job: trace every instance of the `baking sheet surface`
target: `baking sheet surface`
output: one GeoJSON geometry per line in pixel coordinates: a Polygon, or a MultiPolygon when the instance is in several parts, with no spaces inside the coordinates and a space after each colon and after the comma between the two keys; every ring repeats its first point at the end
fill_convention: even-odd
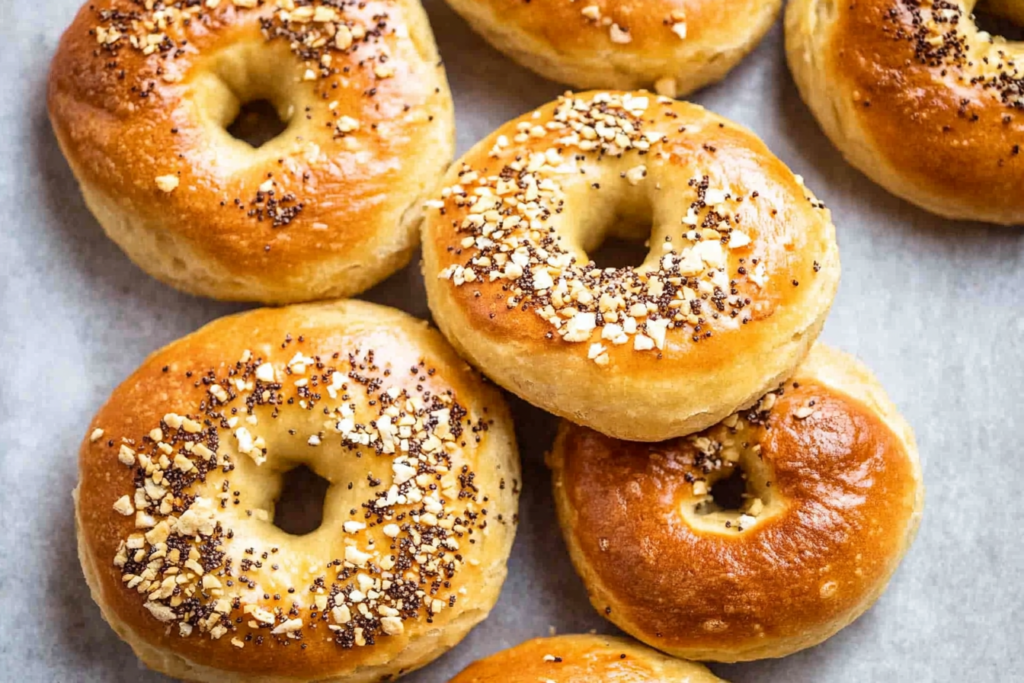
{"type": "MultiPolygon", "coordinates": [[[[1024,301],[1024,231],[939,220],[889,195],[844,163],[801,102],[784,64],[780,25],[726,80],[691,99],[754,129],[834,211],[845,273],[823,339],[866,360],[917,431],[928,486],[925,518],[917,541],[881,601],[861,619],[825,644],[782,660],[712,668],[733,682],[1024,681],[1024,462],[1016,428],[1024,418],[1024,301]]],[[[0,370],[0,681],[158,681],[101,620],[77,563],[70,492],[76,481],[77,446],[94,411],[149,352],[221,315],[245,308],[181,295],[143,274],[107,239],[85,207],[51,132],[44,107],[49,58],[80,0],[52,0],[27,4],[0,0],[0,196],[7,211],[0,233],[0,370]]],[[[472,660],[554,629],[561,633],[615,629],[592,610],[568,560],[555,520],[543,455],[553,437],[553,419],[517,400],[512,400],[525,469],[520,527],[501,600],[490,617],[452,651],[405,682],[443,683],[472,660]]],[[[504,121],[556,97],[565,88],[534,76],[491,49],[439,0],[426,2],[457,104],[459,153],[504,121]]],[[[428,316],[422,284],[415,263],[367,294],[366,298],[428,316]]]]}

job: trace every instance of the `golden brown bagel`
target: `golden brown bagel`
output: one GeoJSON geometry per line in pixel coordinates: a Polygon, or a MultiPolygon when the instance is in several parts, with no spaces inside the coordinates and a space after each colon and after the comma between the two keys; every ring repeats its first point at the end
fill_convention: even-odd
{"type": "Polygon", "coordinates": [[[660,94],[675,98],[719,80],[756,46],[775,20],[783,3],[779,0],[530,0],[448,0],[449,4],[498,50],[547,78],[579,88],[607,88],[630,89],[655,87],[660,94]]]}
{"type": "Polygon", "coordinates": [[[504,125],[469,151],[448,173],[439,198],[427,203],[423,237],[425,284],[434,318],[452,343],[491,379],[545,410],[619,438],[651,442],[698,431],[752,403],[791,373],[818,335],[839,282],[839,259],[830,214],[752,132],[694,105],[642,93],[589,93],[566,96],[504,125]],[[649,240],[651,248],[643,265],[603,270],[586,256],[609,235],[649,240]]]}
{"type": "MultiPolygon", "coordinates": [[[[786,11],[786,48],[789,64],[802,96],[825,131],[849,162],[889,191],[925,209],[945,217],[1007,224],[1024,223],[1024,155],[1019,154],[1024,141],[1024,117],[1021,112],[1024,89],[1024,51],[1020,43],[1008,42],[978,30],[971,14],[975,0],[953,0],[933,3],[926,0],[862,0],[854,3],[829,0],[792,0],[786,11]]],[[[1021,3],[1008,0],[988,4],[987,8],[1022,17],[1021,3]]]]}
{"type": "Polygon", "coordinates": [[[426,17],[418,0],[370,0],[358,4],[324,0],[170,0],[157,4],[135,0],[102,0],[86,3],[64,35],[53,61],[49,84],[49,110],[54,129],[88,205],[110,237],[145,271],[182,290],[215,298],[282,303],[350,295],[370,287],[404,265],[415,248],[420,198],[450,162],[454,148],[452,102],[426,17]],[[287,127],[280,135],[256,149],[225,131],[244,103],[269,99],[287,127]]]}
{"type": "Polygon", "coordinates": [[[565,635],[556,637],[536,638],[473,663],[448,683],[724,683],[701,665],[668,657],[626,638],[594,635],[565,635]]]}
{"type": "Polygon", "coordinates": [[[638,444],[615,440],[564,422],[550,457],[558,515],[575,567],[585,583],[595,608],[619,627],[646,643],[680,658],[731,662],[783,656],[823,641],[856,619],[879,597],[915,536],[923,505],[923,486],[913,433],[871,375],[856,359],[818,344],[792,378],[753,407],[700,434],[659,444],[638,444]],[[729,501],[727,481],[738,486],[729,501]]]}
{"type": "Polygon", "coordinates": [[[425,323],[386,307],[350,301],[254,311],[221,319],[153,354],[113,395],[96,416],[81,447],[76,505],[80,559],[91,591],[106,620],[149,667],[176,678],[204,682],[381,682],[426,664],[460,641],[492,608],[503,582],[514,531],[520,475],[511,422],[498,391],[485,385],[425,323]],[[288,534],[272,524],[283,473],[303,463],[329,482],[321,527],[302,537],[288,534]]]}

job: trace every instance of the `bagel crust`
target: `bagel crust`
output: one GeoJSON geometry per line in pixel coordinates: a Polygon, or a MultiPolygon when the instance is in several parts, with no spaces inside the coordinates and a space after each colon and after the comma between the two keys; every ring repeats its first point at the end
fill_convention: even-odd
{"type": "Polygon", "coordinates": [[[449,683],[608,683],[722,683],[722,679],[715,676],[702,665],[671,658],[626,638],[595,635],[563,635],[555,637],[533,639],[473,663],[454,678],[449,683]]]}
{"type": "Polygon", "coordinates": [[[758,43],[777,18],[782,0],[589,0],[578,2],[555,0],[448,0],[449,4],[498,50],[547,78],[579,88],[614,88],[621,89],[656,88],[659,94],[675,98],[722,79],[758,43]]]}
{"type": "Polygon", "coordinates": [[[820,331],[839,283],[839,258],[830,213],[753,133],[700,107],[644,93],[592,92],[566,96],[502,126],[459,160],[446,177],[439,197],[426,203],[423,244],[426,290],[435,321],[456,347],[491,379],[541,408],[614,437],[640,441],[655,441],[700,431],[759,399],[794,370],[820,331]],[[586,255],[609,235],[639,240],[649,237],[650,252],[639,267],[602,268],[586,255]]]}
{"type": "Polygon", "coordinates": [[[449,163],[455,150],[452,101],[426,16],[417,0],[371,0],[354,4],[335,0],[169,0],[160,4],[138,0],[95,0],[83,6],[61,40],[50,70],[48,105],[53,128],[88,205],[109,236],[146,272],[186,292],[223,299],[285,303],[353,295],[375,284],[407,263],[417,243],[417,218],[422,197],[449,163]],[[269,100],[286,127],[279,135],[257,148],[226,131],[245,103],[269,100]]]}
{"type": "Polygon", "coordinates": [[[913,434],[870,373],[853,358],[817,344],[794,377],[755,406],[700,434],[649,446],[615,440],[564,422],[550,457],[559,519],[577,572],[585,583],[595,608],[627,633],[669,654],[689,659],[731,662],[784,656],[822,642],[861,615],[878,599],[915,536],[923,506],[922,478],[913,434]],[[745,476],[742,503],[731,509],[717,503],[715,486],[738,470],[745,476]]]}
{"type": "Polygon", "coordinates": [[[498,392],[484,383],[426,323],[382,306],[349,301],[253,311],[218,320],[153,354],[115,392],[94,419],[80,452],[80,483],[75,496],[80,560],[93,597],[110,625],[149,667],[178,679],[215,683],[325,681],[377,683],[425,665],[459,642],[493,607],[503,582],[514,533],[520,473],[510,418],[498,392]],[[282,490],[283,473],[304,464],[329,482],[321,527],[305,535],[290,535],[274,525],[274,505],[282,490]]]}
{"type": "MultiPolygon", "coordinates": [[[[1024,155],[1019,154],[1024,143],[1024,53],[1020,45],[978,30],[973,18],[974,0],[862,0],[838,3],[832,0],[792,0],[786,10],[786,49],[789,65],[802,96],[824,130],[848,161],[890,192],[943,217],[1006,224],[1024,224],[1024,155]]],[[[1021,15],[1020,2],[1002,0],[985,5],[989,10],[1012,17],[1021,15]]]]}

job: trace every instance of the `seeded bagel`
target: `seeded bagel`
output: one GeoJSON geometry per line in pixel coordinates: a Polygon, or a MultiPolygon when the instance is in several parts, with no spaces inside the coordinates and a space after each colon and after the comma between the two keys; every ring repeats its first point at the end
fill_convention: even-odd
{"type": "Polygon", "coordinates": [[[450,162],[454,148],[452,102],[427,19],[418,0],[372,0],[356,3],[333,0],[169,0],[157,3],[134,0],[98,0],[84,5],[60,42],[51,67],[48,102],[52,125],[88,205],[106,232],[144,271],[186,292],[222,299],[285,303],[353,295],[380,281],[407,263],[417,243],[417,219],[422,196],[450,162]],[[246,103],[268,100],[285,126],[281,133],[257,148],[226,131],[246,103]]]}
{"type": "MultiPolygon", "coordinates": [[[[942,217],[1006,224],[1024,224],[1024,197],[1018,189],[1024,184],[1024,65],[1024,47],[1020,42],[1008,41],[978,29],[972,16],[975,0],[865,0],[852,3],[829,0],[794,0],[788,4],[786,15],[786,49],[789,65],[803,98],[826,133],[851,164],[892,193],[942,217]]],[[[985,8],[1013,19],[1024,17],[1024,4],[1016,0],[988,1],[985,8]]]]}
{"type": "Polygon", "coordinates": [[[695,432],[754,402],[793,371],[817,337],[832,302],[839,279],[839,256],[830,214],[794,174],[749,131],[698,106],[640,92],[590,92],[563,97],[500,127],[453,165],[438,196],[427,202],[423,241],[425,285],[434,319],[455,346],[491,379],[543,409],[620,439],[655,441],[695,432]],[[650,251],[638,267],[603,268],[587,255],[608,236],[648,240],[650,251]]]}
{"type": "Polygon", "coordinates": [[[634,637],[669,654],[687,659],[731,662],[783,656],[820,643],[859,617],[879,598],[915,537],[925,498],[914,435],[873,376],[855,359],[818,343],[792,378],[751,407],[698,434],[652,445],[618,441],[564,421],[550,456],[558,515],[574,563],[598,612],[634,637]]]}
{"type": "Polygon", "coordinates": [[[96,416],[81,447],[76,506],[80,560],[93,597],[110,625],[149,667],[178,679],[213,683],[325,681],[367,683],[389,680],[429,662],[459,642],[492,609],[503,582],[514,533],[520,474],[511,423],[501,397],[460,360],[435,330],[394,309],[352,301],[259,310],[221,319],[153,354],[118,388],[96,416]],[[321,526],[306,535],[292,535],[273,524],[284,473],[304,464],[328,482],[321,526]]]}

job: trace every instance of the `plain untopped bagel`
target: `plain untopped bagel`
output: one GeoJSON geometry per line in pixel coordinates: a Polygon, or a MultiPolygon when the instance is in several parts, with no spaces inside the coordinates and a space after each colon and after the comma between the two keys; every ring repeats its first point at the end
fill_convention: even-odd
{"type": "Polygon", "coordinates": [[[166,1],[98,0],[84,5],[60,41],[51,69],[48,101],[54,130],[89,206],[109,236],[146,272],[182,290],[215,298],[282,303],[348,296],[372,286],[406,264],[417,243],[417,221],[422,196],[450,162],[454,148],[452,102],[427,19],[418,0],[370,0],[361,3],[281,0],[166,1]],[[286,126],[279,135],[257,148],[226,131],[244,103],[269,100],[286,126]]]}
{"type": "Polygon", "coordinates": [[[574,565],[586,585],[595,609],[625,631],[656,649],[687,659],[731,662],[783,656],[824,641],[858,617],[878,599],[913,541],[923,509],[922,477],[913,433],[872,375],[855,359],[818,344],[792,378],[752,407],[699,434],[657,444],[639,444],[615,440],[564,422],[550,457],[558,515],[574,565]]]}
{"type": "Polygon", "coordinates": [[[836,291],[841,268],[830,213],[794,174],[750,131],[700,107],[643,92],[590,92],[566,95],[497,129],[463,156],[445,176],[441,192],[427,204],[423,230],[424,272],[429,303],[436,322],[452,343],[491,379],[545,410],[618,438],[651,442],[698,431],[759,399],[792,372],[818,335],[836,291]],[[637,267],[603,268],[588,256],[608,235],[648,241],[649,253],[637,267]]]}
{"type": "Polygon", "coordinates": [[[473,663],[448,683],[724,683],[701,665],[671,658],[626,638],[594,635],[565,635],[556,637],[536,638],[473,663]]]}
{"type": "Polygon", "coordinates": [[[777,18],[782,0],[581,0],[577,2],[559,0],[448,0],[449,4],[470,23],[472,27],[500,51],[547,78],[579,88],[654,89],[660,94],[672,97],[682,96],[721,79],[758,43],[777,18]]]}
{"type": "Polygon", "coordinates": [[[151,355],[114,393],[95,418],[81,446],[76,508],[80,560],[93,596],[107,621],[149,667],[179,679],[212,683],[330,681],[341,683],[378,683],[428,663],[461,640],[492,609],[501,587],[514,534],[520,474],[511,422],[499,393],[482,381],[426,323],[381,306],[351,301],[255,311],[221,319],[151,355]],[[304,464],[328,482],[321,527],[303,536],[288,534],[273,523],[284,472],[304,464]]]}
{"type": "MultiPolygon", "coordinates": [[[[786,51],[791,69],[802,96],[826,133],[848,161],[890,192],[943,217],[1007,224],[1024,224],[1024,155],[1019,154],[1024,143],[1024,50],[1021,43],[998,38],[978,29],[972,16],[975,0],[860,0],[851,3],[832,0],[792,0],[786,10],[786,51]]],[[[986,9],[1014,18],[1024,18],[1024,5],[1017,0],[986,2],[986,9]]]]}

